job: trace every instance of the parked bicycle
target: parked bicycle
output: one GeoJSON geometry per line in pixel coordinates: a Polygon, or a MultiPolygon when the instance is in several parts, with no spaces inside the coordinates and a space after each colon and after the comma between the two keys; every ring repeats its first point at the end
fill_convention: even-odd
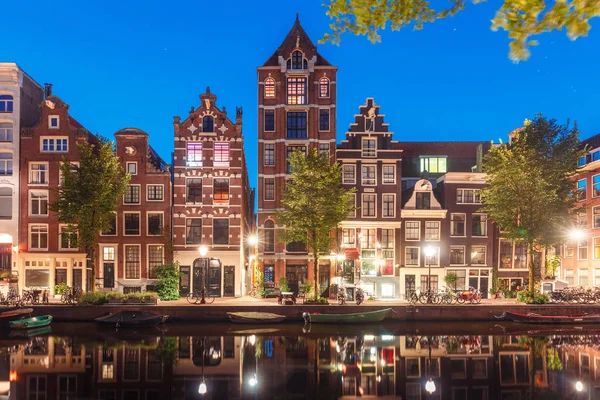
{"type": "Polygon", "coordinates": [[[338,303],[339,305],[343,305],[346,303],[347,299],[347,295],[346,288],[342,286],[341,285],[338,289],[337,296],[338,303]]]}
{"type": "Polygon", "coordinates": [[[7,295],[5,299],[5,304],[19,307],[23,305],[22,299],[21,298],[18,293],[18,292],[15,287],[10,287],[7,295]]]}
{"type": "Polygon", "coordinates": [[[204,294],[205,304],[209,304],[213,303],[216,297],[211,295],[204,290],[206,289],[202,289],[199,291],[193,291],[188,294],[187,299],[188,303],[193,304],[201,304],[202,298],[202,294],[204,291],[204,294]]]}
{"type": "Polygon", "coordinates": [[[72,288],[61,295],[61,301],[63,304],[74,305],[78,303],[80,296],[81,298],[82,291],[80,288],[74,287],[72,288]]]}
{"type": "Polygon", "coordinates": [[[420,294],[419,297],[419,302],[422,304],[439,304],[441,301],[441,296],[435,291],[431,289],[428,289],[420,294]]]}
{"type": "Polygon", "coordinates": [[[458,304],[462,304],[466,302],[470,302],[472,304],[477,304],[481,303],[482,298],[482,294],[479,290],[469,286],[469,290],[458,291],[456,300],[458,304]]]}

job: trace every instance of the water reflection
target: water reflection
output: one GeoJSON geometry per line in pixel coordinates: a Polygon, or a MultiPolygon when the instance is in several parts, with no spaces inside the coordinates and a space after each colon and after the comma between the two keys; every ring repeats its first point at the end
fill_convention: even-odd
{"type": "Polygon", "coordinates": [[[197,336],[198,328],[191,328],[188,335],[168,336],[168,332],[161,334],[130,335],[128,340],[113,333],[110,340],[82,336],[41,335],[28,338],[0,338],[0,399],[92,399],[117,400],[192,399],[322,399],[372,398],[417,400],[428,399],[510,400],[523,399],[600,399],[600,335],[563,333],[536,336],[507,334],[495,335],[375,335],[371,334],[323,335],[277,335],[267,330],[245,331],[214,336],[197,336]]]}

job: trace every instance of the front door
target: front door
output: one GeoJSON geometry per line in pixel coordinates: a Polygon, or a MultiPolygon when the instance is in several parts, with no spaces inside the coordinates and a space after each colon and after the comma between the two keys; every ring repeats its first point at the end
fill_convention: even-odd
{"type": "Polygon", "coordinates": [[[215,259],[211,259],[210,264],[208,269],[207,284],[207,295],[214,297],[221,297],[221,265],[220,261],[215,259]]]}
{"type": "Polygon", "coordinates": [[[115,263],[113,262],[104,262],[103,265],[104,287],[105,288],[113,288],[114,286],[114,271],[115,263]]]}
{"type": "Polygon", "coordinates": [[[406,275],[405,278],[405,299],[409,299],[412,294],[416,291],[416,282],[415,275],[406,275]]]}
{"type": "Polygon", "coordinates": [[[205,261],[201,259],[197,259],[194,261],[193,268],[192,287],[194,293],[200,293],[202,290],[204,282],[203,283],[204,269],[203,262],[205,261]]]}
{"type": "Polygon", "coordinates": [[[224,266],[224,289],[223,293],[224,297],[234,297],[235,293],[235,266],[224,266]]]}
{"type": "Polygon", "coordinates": [[[319,280],[320,296],[326,298],[330,297],[329,296],[330,274],[330,265],[321,265],[319,268],[319,280]]]}
{"type": "Polygon", "coordinates": [[[185,297],[189,295],[190,291],[190,266],[180,266],[180,289],[179,289],[181,297],[185,297]]]}
{"type": "Polygon", "coordinates": [[[287,265],[286,268],[286,275],[288,282],[289,290],[297,296],[299,289],[299,285],[305,280],[307,280],[307,270],[308,270],[306,265],[287,265]]]}
{"type": "Polygon", "coordinates": [[[82,289],[82,269],[73,269],[73,287],[80,289],[82,289]]]}

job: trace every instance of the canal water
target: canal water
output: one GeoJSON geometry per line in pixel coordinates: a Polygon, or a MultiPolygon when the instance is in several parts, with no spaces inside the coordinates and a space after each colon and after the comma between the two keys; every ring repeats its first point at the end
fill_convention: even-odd
{"type": "Polygon", "coordinates": [[[600,399],[600,327],[546,327],[510,324],[438,324],[413,325],[327,326],[276,325],[271,326],[217,325],[186,325],[168,324],[158,328],[136,331],[100,329],[91,324],[58,324],[24,334],[4,332],[0,333],[0,399],[18,399],[39,400],[64,399],[141,400],[174,399],[328,399],[370,398],[416,400],[425,399],[477,400],[556,399],[600,399]]]}

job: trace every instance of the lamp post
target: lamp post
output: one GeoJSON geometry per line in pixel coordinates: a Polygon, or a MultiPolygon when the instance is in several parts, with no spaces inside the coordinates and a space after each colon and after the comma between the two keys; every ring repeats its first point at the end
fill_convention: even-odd
{"type": "Polygon", "coordinates": [[[432,298],[431,295],[431,259],[435,254],[435,250],[432,246],[427,246],[425,249],[426,262],[428,267],[428,295],[427,302],[430,303],[432,298]]]}
{"type": "Polygon", "coordinates": [[[206,246],[202,246],[199,248],[199,252],[202,259],[203,268],[202,279],[201,300],[200,304],[206,304],[206,285],[207,263],[207,259],[206,257],[208,252],[208,248],[206,246]]]}

